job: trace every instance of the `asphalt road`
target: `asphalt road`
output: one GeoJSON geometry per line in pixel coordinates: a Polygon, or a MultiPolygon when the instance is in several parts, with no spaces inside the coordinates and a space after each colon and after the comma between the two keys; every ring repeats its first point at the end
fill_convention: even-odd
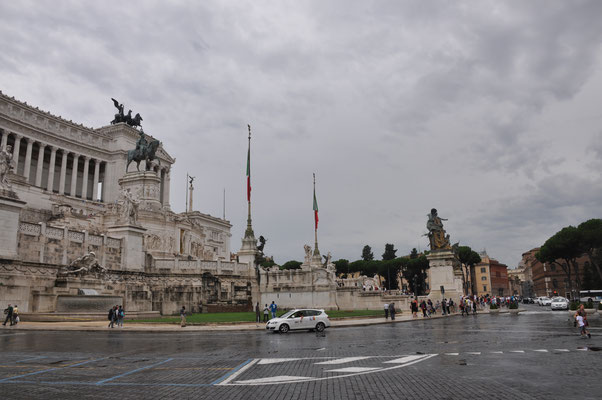
{"type": "Polygon", "coordinates": [[[528,311],[516,317],[508,314],[459,317],[363,327],[330,329],[323,333],[296,332],[283,335],[264,332],[139,333],[114,330],[103,332],[48,332],[0,330],[0,399],[136,398],[263,399],[371,399],[379,398],[442,399],[476,398],[511,399],[599,398],[602,388],[602,325],[600,318],[590,319],[592,339],[582,339],[569,321],[567,312],[553,312],[537,306],[527,306],[528,311]]]}

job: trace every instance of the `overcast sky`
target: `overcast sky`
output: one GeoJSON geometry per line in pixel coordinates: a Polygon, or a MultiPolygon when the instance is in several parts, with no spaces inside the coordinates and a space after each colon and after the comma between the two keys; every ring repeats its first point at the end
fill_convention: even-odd
{"type": "Polygon", "coordinates": [[[171,179],[172,210],[184,211],[186,173],[196,176],[195,209],[221,217],[223,193],[226,189],[226,218],[232,222],[232,251],[239,249],[246,223],[246,180],[247,124],[252,124],[252,202],[254,231],[268,238],[265,252],[281,263],[291,259],[302,260],[304,243],[313,244],[312,173],[316,172],[320,222],[319,239],[321,253],[332,252],[333,258],[359,259],[364,244],[369,244],[379,259],[386,243],[394,243],[400,255],[428,248],[425,225],[429,209],[437,207],[452,241],[483,251],[514,268],[524,252],[539,245],[562,227],[601,215],[602,197],[602,40],[602,1],[294,1],[214,1],[74,2],[54,1],[0,1],[0,91],[91,128],[107,125],[115,113],[111,96],[144,117],[143,129],[162,141],[166,150],[177,159],[171,179]]]}

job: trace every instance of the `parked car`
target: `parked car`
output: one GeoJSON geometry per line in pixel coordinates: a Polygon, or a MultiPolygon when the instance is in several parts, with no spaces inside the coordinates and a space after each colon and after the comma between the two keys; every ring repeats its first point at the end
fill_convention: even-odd
{"type": "Polygon", "coordinates": [[[544,306],[550,306],[551,304],[551,299],[548,297],[543,297],[541,301],[541,305],[544,306]]]}
{"type": "Polygon", "coordinates": [[[525,304],[533,304],[535,303],[535,299],[527,297],[524,297],[522,301],[524,305],[525,304]]]}
{"type": "Polygon", "coordinates": [[[556,297],[551,300],[551,309],[554,310],[568,310],[569,308],[569,302],[566,298],[562,297],[556,297]]]}
{"type": "Polygon", "coordinates": [[[277,318],[272,318],[266,325],[266,330],[274,332],[286,333],[290,330],[315,330],[321,333],[325,329],[331,326],[328,316],[323,309],[294,309],[277,318]]]}

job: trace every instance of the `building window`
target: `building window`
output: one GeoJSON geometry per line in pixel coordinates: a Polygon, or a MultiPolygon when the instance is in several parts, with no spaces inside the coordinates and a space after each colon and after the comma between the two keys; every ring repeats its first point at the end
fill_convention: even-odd
{"type": "Polygon", "coordinates": [[[483,281],[487,280],[487,277],[486,276],[482,276],[481,279],[483,281]]]}
{"type": "Polygon", "coordinates": [[[504,296],[504,290],[503,288],[499,288],[498,291],[498,295],[500,296],[504,296]]]}
{"type": "Polygon", "coordinates": [[[553,288],[558,288],[558,283],[556,279],[553,279],[552,282],[553,288]]]}
{"type": "Polygon", "coordinates": [[[484,267],[481,268],[481,273],[486,273],[486,268],[484,267]]]}
{"type": "Polygon", "coordinates": [[[501,277],[501,275],[499,271],[496,271],[496,277],[501,277]]]}
{"type": "Polygon", "coordinates": [[[483,285],[483,291],[486,292],[487,290],[487,286],[485,285],[483,285]]]}
{"type": "Polygon", "coordinates": [[[552,272],[556,270],[556,268],[555,264],[551,264],[550,267],[550,271],[552,271],[552,272]]]}

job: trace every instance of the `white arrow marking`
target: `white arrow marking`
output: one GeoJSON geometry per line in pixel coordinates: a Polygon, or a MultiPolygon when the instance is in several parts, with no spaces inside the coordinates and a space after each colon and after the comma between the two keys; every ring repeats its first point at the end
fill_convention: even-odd
{"type": "Polygon", "coordinates": [[[301,358],[263,358],[265,359],[261,359],[258,363],[260,365],[272,364],[276,363],[294,361],[301,360],[301,358]]]}
{"type": "Polygon", "coordinates": [[[420,359],[426,357],[423,355],[410,355],[412,356],[407,356],[392,360],[388,361],[386,361],[383,363],[401,364],[420,359]]]}
{"type": "Polygon", "coordinates": [[[368,359],[372,357],[369,356],[366,356],[362,357],[349,357],[338,359],[326,361],[315,363],[317,365],[331,365],[342,364],[360,360],[368,359]]]}
{"type": "Polygon", "coordinates": [[[236,381],[237,384],[252,384],[269,383],[286,382],[306,380],[313,379],[309,377],[295,376],[273,376],[275,377],[270,377],[254,379],[241,381],[236,381]]]}
{"type": "Polygon", "coordinates": [[[338,369],[332,370],[327,370],[324,372],[332,372],[351,373],[364,372],[368,371],[372,371],[380,369],[381,368],[375,367],[347,367],[345,368],[338,369]]]}

